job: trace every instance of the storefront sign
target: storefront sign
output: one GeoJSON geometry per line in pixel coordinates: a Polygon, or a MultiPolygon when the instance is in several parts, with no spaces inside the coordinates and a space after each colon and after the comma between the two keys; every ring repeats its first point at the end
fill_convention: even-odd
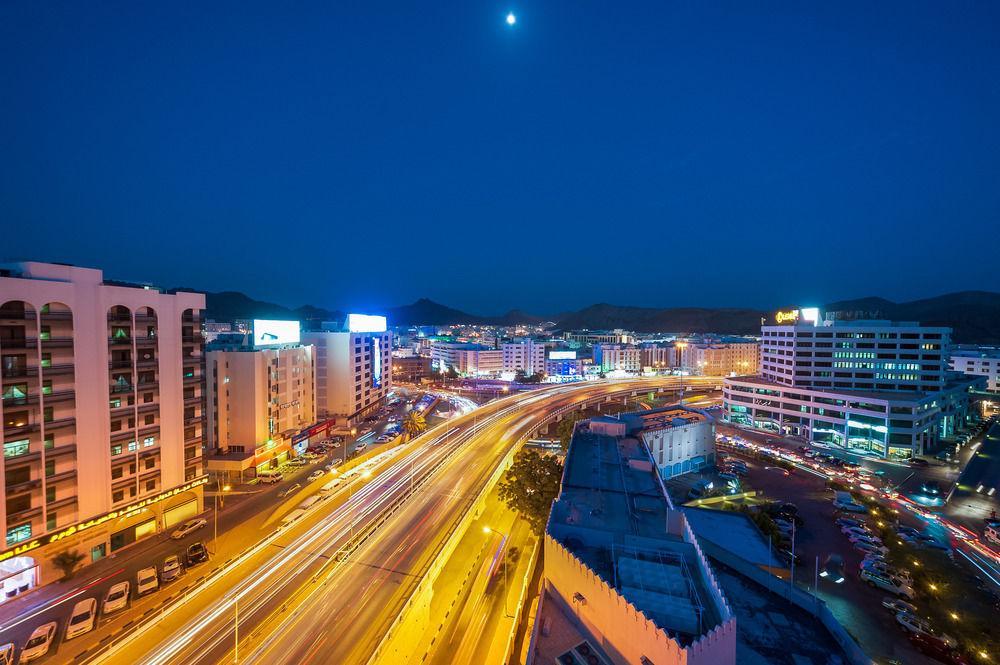
{"type": "Polygon", "coordinates": [[[74,535],[80,532],[100,525],[120,517],[130,517],[138,514],[148,507],[208,482],[208,477],[204,476],[155,496],[147,498],[122,508],[77,524],[39,539],[18,546],[0,553],[0,562],[39,547],[74,535]]]}

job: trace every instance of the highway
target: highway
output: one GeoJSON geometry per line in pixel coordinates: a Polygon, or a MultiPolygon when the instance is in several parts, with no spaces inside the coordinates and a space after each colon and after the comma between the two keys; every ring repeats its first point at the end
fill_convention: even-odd
{"type": "Polygon", "coordinates": [[[556,411],[624,391],[715,385],[716,379],[696,377],[665,377],[628,381],[563,385],[512,396],[458,417],[393,450],[365,473],[357,472],[333,496],[321,502],[296,522],[262,538],[253,550],[231,561],[222,573],[188,591],[186,597],[104,647],[84,662],[205,663],[231,662],[250,663],[366,663],[448,537],[513,445],[556,411]]]}

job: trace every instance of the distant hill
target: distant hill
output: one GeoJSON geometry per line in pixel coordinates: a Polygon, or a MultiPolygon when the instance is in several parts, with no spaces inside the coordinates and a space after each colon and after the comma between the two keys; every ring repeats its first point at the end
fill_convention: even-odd
{"type": "MultiPolygon", "coordinates": [[[[516,309],[498,316],[486,316],[467,313],[424,298],[408,305],[390,308],[384,312],[392,326],[467,324],[492,325],[535,324],[554,319],[561,330],[581,329],[600,330],[619,328],[640,332],[678,332],[750,335],[759,333],[761,318],[770,319],[774,312],[745,308],[657,308],[624,306],[601,303],[546,319],[516,309]]],[[[860,317],[920,322],[926,325],[952,326],[954,342],[962,343],[1000,344],[1000,292],[966,291],[898,304],[880,297],[868,297],[831,303],[822,308],[824,312],[839,312],[860,317]]],[[[221,320],[260,318],[297,319],[303,321],[339,321],[345,317],[345,312],[306,305],[295,309],[250,298],[241,292],[206,293],[207,307],[206,318],[221,320]]]]}

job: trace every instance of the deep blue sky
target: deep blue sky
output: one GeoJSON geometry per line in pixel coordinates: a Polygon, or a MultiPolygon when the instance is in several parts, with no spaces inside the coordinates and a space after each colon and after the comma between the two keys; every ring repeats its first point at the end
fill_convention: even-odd
{"type": "Polygon", "coordinates": [[[641,305],[760,306],[876,295],[902,300],[964,289],[1000,290],[996,256],[1000,224],[1000,3],[764,3],[531,1],[343,2],[9,2],[0,5],[0,258],[54,260],[104,268],[108,276],[215,290],[234,289],[290,305],[396,305],[424,296],[475,312],[494,313],[514,306],[549,314],[600,301],[641,305]],[[509,9],[519,17],[513,30],[503,22],[509,9]]]}

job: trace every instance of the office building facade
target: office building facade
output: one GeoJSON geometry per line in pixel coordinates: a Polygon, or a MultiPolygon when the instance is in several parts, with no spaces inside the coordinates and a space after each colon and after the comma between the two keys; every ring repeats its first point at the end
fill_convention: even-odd
{"type": "Polygon", "coordinates": [[[596,344],[593,348],[593,356],[594,364],[599,367],[601,372],[613,372],[617,371],[634,374],[641,372],[642,368],[642,361],[640,349],[632,345],[610,344],[596,344]]]}
{"type": "Polygon", "coordinates": [[[0,412],[3,423],[3,510],[0,525],[7,539],[0,555],[0,578],[5,598],[62,576],[50,560],[64,550],[84,554],[83,566],[115,553],[137,541],[168,529],[202,511],[203,460],[202,453],[204,387],[200,317],[205,295],[185,292],[169,293],[152,287],[105,280],[100,270],[30,262],[0,266],[0,360],[3,385],[0,412]]]}
{"type": "Polygon", "coordinates": [[[987,382],[986,390],[1000,393],[1000,348],[992,347],[981,347],[973,349],[957,349],[952,352],[950,358],[950,368],[954,371],[967,375],[985,377],[987,382]]]}
{"type": "Polygon", "coordinates": [[[501,347],[502,355],[502,372],[523,372],[528,375],[539,374],[544,374],[546,369],[546,348],[544,344],[528,339],[522,339],[502,343],[501,347]]]}
{"type": "Polygon", "coordinates": [[[757,373],[760,350],[760,346],[755,342],[689,342],[677,343],[680,359],[680,366],[694,375],[715,376],[752,375],[757,373]]]}

